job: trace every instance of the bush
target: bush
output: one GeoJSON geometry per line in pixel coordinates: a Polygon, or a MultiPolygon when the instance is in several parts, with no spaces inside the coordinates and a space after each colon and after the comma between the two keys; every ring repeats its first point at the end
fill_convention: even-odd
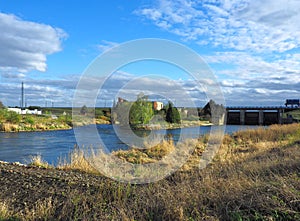
{"type": "Polygon", "coordinates": [[[35,122],[34,118],[31,116],[26,116],[24,120],[26,124],[27,123],[31,125],[33,125],[35,122]]]}
{"type": "Polygon", "coordinates": [[[11,111],[9,113],[8,111],[7,121],[11,123],[17,124],[20,123],[21,119],[21,115],[18,114],[18,113],[11,111]]]}
{"type": "Polygon", "coordinates": [[[8,113],[7,110],[3,109],[0,109],[0,123],[4,123],[6,121],[8,113]]]}

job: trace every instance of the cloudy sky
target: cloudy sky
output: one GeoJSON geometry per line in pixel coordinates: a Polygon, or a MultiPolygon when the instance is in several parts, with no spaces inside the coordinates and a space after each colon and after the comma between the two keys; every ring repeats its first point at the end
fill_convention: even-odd
{"type": "MultiPolygon", "coordinates": [[[[6,106],[15,106],[20,104],[20,90],[21,82],[25,82],[26,101],[27,105],[38,105],[71,106],[75,89],[81,75],[96,57],[110,48],[132,40],[143,38],[158,38],[171,40],[187,46],[198,53],[208,65],[215,75],[224,95],[227,106],[248,105],[283,105],[286,98],[300,98],[300,17],[300,1],[296,0],[257,1],[243,0],[129,0],[99,1],[95,0],[75,1],[43,0],[20,1],[12,0],[8,1],[0,0],[0,99],[6,106]]],[[[190,96],[199,106],[207,101],[204,84],[197,81],[177,67],[151,61],[128,65],[115,72],[105,84],[102,97],[99,95],[98,106],[111,105],[114,98],[121,95],[132,100],[140,91],[150,95],[152,90],[183,92],[184,96],[190,96]]]]}

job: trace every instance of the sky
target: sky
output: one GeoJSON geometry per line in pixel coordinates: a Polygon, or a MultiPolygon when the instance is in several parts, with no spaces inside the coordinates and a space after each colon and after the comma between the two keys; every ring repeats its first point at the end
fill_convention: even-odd
{"type": "MultiPolygon", "coordinates": [[[[75,90],[82,74],[95,58],[108,50],[125,42],[143,38],[155,38],[171,40],[187,47],[198,53],[210,68],[222,90],[227,106],[270,106],[284,105],[286,99],[300,99],[300,93],[300,5],[300,0],[253,1],[249,0],[126,0],[103,1],[91,0],[82,1],[76,0],[72,1],[44,0],[19,1],[13,0],[8,1],[0,0],[0,100],[7,106],[20,106],[21,81],[25,83],[25,98],[27,106],[72,106],[75,90]]],[[[189,96],[199,106],[203,105],[210,99],[206,95],[204,86],[178,67],[156,61],[142,61],[119,68],[105,83],[105,92],[97,101],[97,106],[111,106],[116,96],[124,96],[128,99],[134,99],[138,93],[151,94],[151,90],[140,85],[153,85],[153,89],[162,88],[166,91],[176,90],[183,91],[184,96],[189,96]]]]}

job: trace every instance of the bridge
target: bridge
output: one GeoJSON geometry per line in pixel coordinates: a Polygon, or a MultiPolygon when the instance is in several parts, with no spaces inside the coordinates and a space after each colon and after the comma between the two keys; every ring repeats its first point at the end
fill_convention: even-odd
{"type": "Polygon", "coordinates": [[[286,111],[287,112],[294,110],[299,109],[298,107],[282,106],[273,106],[257,107],[253,107],[249,106],[251,107],[226,107],[226,124],[237,125],[265,125],[278,124],[289,123],[293,122],[293,118],[284,118],[283,115],[286,111]]]}

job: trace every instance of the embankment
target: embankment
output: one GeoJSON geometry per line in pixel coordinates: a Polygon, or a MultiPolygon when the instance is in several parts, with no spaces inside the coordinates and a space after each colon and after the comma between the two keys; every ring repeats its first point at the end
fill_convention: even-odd
{"type": "MultiPolygon", "coordinates": [[[[300,124],[275,125],[268,128],[238,132],[230,136],[225,136],[222,144],[212,163],[202,170],[197,167],[198,160],[204,149],[207,138],[199,139],[194,152],[182,169],[159,181],[154,183],[140,185],[123,183],[115,181],[102,175],[94,169],[89,168],[89,165],[79,149],[71,153],[71,162],[67,165],[62,165],[58,168],[40,165],[36,166],[22,166],[14,164],[0,163],[0,220],[300,220],[300,124]]],[[[172,143],[166,142],[150,150],[133,150],[113,154],[131,163],[151,163],[159,160],[173,150],[172,143]],[[151,161],[139,161],[140,156],[152,159],[151,161]]]]}

